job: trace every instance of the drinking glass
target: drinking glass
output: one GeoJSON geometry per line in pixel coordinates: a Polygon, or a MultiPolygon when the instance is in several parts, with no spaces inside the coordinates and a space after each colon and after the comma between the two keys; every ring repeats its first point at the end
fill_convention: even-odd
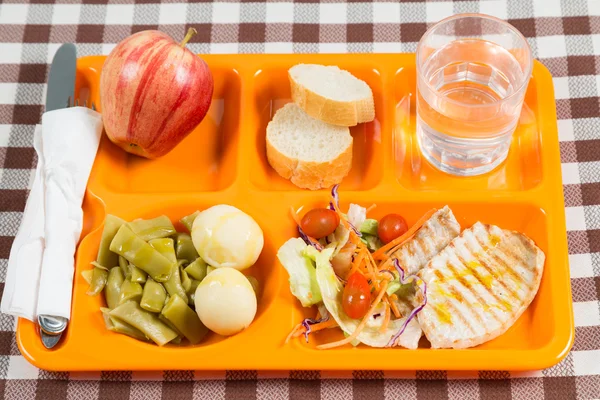
{"type": "Polygon", "coordinates": [[[513,133],[517,125],[533,64],[531,51],[527,41],[517,29],[506,22],[491,16],[480,14],[460,14],[442,20],[427,31],[418,44],[416,57],[417,81],[417,137],[420,149],[425,159],[443,172],[461,176],[472,176],[487,173],[503,162],[507,157],[513,133]]]}

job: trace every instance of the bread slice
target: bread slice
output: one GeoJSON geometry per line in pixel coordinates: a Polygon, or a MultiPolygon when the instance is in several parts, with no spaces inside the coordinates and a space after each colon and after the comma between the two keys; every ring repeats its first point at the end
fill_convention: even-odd
{"type": "Polygon", "coordinates": [[[348,128],[328,124],[309,116],[294,103],[288,103],[283,108],[279,109],[267,127],[266,139],[267,155],[268,161],[278,174],[294,183],[297,187],[314,190],[329,187],[340,182],[348,173],[351,167],[353,139],[348,128]]]}
{"type": "Polygon", "coordinates": [[[359,123],[372,121],[375,116],[373,94],[368,84],[336,66],[327,66],[312,64],[298,64],[289,69],[288,73],[290,81],[293,101],[309,115],[328,123],[341,126],[354,126],[359,123]]]}

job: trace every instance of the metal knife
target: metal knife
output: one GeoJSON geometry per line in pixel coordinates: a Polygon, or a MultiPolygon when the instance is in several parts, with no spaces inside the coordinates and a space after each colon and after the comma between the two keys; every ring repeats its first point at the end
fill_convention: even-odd
{"type": "MultiPolygon", "coordinates": [[[[68,107],[71,99],[75,98],[74,97],[76,72],[76,62],[77,58],[75,45],[71,43],[67,43],[62,45],[57,51],[52,62],[49,74],[46,101],[46,112],[68,107]]],[[[40,333],[44,346],[49,349],[55,346],[58,342],[67,326],[68,320],[62,317],[49,315],[38,315],[38,321],[40,328],[40,333]]]]}

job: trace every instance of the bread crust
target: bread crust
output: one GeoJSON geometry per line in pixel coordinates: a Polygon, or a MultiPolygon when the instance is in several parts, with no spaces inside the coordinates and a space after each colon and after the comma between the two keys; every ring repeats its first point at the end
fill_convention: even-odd
{"type": "Polygon", "coordinates": [[[327,123],[340,126],[356,126],[358,123],[369,122],[375,119],[375,110],[372,92],[369,86],[370,96],[356,101],[340,101],[334,100],[324,97],[302,85],[293,78],[292,74],[288,71],[291,88],[291,95],[294,102],[309,115],[314,118],[319,119],[327,123]]]}
{"type": "MultiPolygon", "coordinates": [[[[267,132],[266,146],[267,158],[269,163],[278,174],[284,178],[289,180],[295,185],[304,189],[316,190],[329,187],[333,185],[341,182],[344,177],[348,175],[352,162],[352,154],[353,140],[351,139],[348,146],[334,159],[326,162],[304,161],[296,158],[288,157],[277,149],[270,141],[267,132]]],[[[268,133],[269,128],[274,129],[268,125],[267,130],[268,133]]]]}

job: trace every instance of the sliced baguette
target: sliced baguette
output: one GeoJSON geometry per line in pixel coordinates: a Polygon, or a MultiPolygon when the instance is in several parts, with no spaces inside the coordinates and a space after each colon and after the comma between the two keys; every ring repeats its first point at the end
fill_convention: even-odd
{"type": "Polygon", "coordinates": [[[283,108],[279,109],[267,127],[266,139],[267,157],[270,164],[281,177],[290,179],[292,183],[301,188],[314,190],[329,187],[340,182],[350,171],[352,160],[352,148],[353,140],[348,128],[328,124],[309,116],[294,103],[288,103],[283,108]]]}
{"type": "Polygon", "coordinates": [[[372,121],[375,116],[373,94],[368,84],[336,66],[326,66],[314,64],[298,64],[288,70],[291,87],[292,100],[309,115],[328,123],[341,126],[354,126],[359,123],[372,121]]]}

